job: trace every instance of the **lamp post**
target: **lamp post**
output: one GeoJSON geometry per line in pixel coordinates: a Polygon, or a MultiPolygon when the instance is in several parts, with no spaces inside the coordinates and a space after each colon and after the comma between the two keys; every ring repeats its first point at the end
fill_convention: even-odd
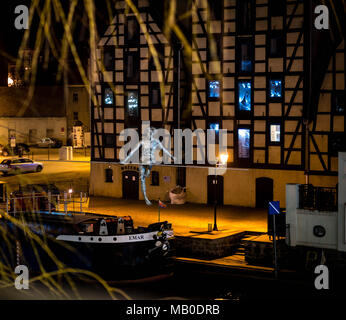
{"type": "Polygon", "coordinates": [[[227,166],[228,154],[226,153],[224,154],[220,154],[220,155],[217,160],[215,165],[215,169],[214,188],[214,222],[213,231],[218,231],[217,224],[217,190],[216,192],[217,186],[217,167],[220,166],[227,166]]]}

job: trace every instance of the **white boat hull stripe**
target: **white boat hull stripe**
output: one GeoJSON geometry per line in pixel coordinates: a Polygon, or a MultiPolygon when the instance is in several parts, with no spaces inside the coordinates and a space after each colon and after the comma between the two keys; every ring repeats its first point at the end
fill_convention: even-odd
{"type": "MultiPolygon", "coordinates": [[[[158,234],[158,230],[153,232],[143,233],[138,234],[118,235],[107,236],[95,235],[60,235],[55,239],[62,241],[72,242],[89,243],[131,243],[136,242],[153,241],[157,239],[153,237],[158,234]]],[[[173,237],[173,231],[165,231],[167,238],[168,239],[173,237]]]]}

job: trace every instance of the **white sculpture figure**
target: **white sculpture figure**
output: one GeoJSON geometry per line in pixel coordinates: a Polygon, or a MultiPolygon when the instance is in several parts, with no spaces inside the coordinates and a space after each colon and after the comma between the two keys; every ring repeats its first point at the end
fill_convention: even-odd
{"type": "Polygon", "coordinates": [[[138,144],[131,152],[121,163],[124,164],[129,163],[129,161],[138,150],[142,146],[142,164],[139,165],[140,171],[141,188],[146,204],[151,206],[151,203],[147,197],[146,192],[146,188],[145,179],[150,176],[150,173],[153,165],[156,163],[155,158],[155,151],[161,148],[163,152],[174,160],[175,159],[170,153],[162,144],[159,140],[154,137],[156,133],[156,128],[147,127],[143,133],[143,138],[138,144]]]}

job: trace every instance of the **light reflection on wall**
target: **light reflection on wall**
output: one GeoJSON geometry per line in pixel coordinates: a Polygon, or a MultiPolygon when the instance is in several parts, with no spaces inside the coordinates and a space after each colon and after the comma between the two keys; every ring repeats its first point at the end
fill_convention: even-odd
{"type": "Polygon", "coordinates": [[[251,82],[249,81],[240,81],[238,84],[239,99],[238,106],[239,110],[242,111],[251,111],[251,82]]]}
{"type": "Polygon", "coordinates": [[[282,81],[280,80],[270,80],[270,97],[273,98],[281,98],[282,96],[282,81]]]}
{"type": "Polygon", "coordinates": [[[244,159],[246,159],[250,157],[250,129],[238,129],[238,157],[244,159]]]}
{"type": "Polygon", "coordinates": [[[112,105],[114,100],[113,95],[113,91],[109,88],[105,88],[104,103],[108,105],[112,105]]]}

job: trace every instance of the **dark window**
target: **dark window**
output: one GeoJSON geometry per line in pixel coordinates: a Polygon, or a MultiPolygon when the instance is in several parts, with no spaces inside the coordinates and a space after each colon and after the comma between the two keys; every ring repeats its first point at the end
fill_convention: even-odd
{"type": "Polygon", "coordinates": [[[218,80],[209,80],[208,85],[208,96],[210,100],[219,100],[220,96],[220,81],[218,80]]]}
{"type": "Polygon", "coordinates": [[[76,103],[78,102],[78,94],[79,93],[75,92],[73,94],[73,102],[76,103]]]}
{"type": "Polygon", "coordinates": [[[269,44],[268,42],[269,49],[268,56],[273,58],[278,57],[283,57],[285,48],[284,43],[284,37],[281,31],[272,31],[270,35],[269,36],[269,44]]]}
{"type": "Polygon", "coordinates": [[[252,39],[248,38],[238,38],[237,45],[237,68],[239,73],[251,73],[253,69],[253,48],[252,39]]]}
{"type": "Polygon", "coordinates": [[[159,186],[159,172],[155,171],[152,171],[151,174],[151,185],[154,186],[159,186]]]}
{"type": "Polygon", "coordinates": [[[104,67],[106,71],[113,71],[114,69],[114,56],[115,50],[114,52],[114,47],[104,47],[103,52],[103,59],[104,67]]]}
{"type": "Polygon", "coordinates": [[[165,46],[162,44],[156,44],[154,45],[155,51],[153,52],[151,52],[149,48],[149,69],[151,70],[155,70],[157,69],[155,63],[153,56],[155,53],[156,51],[157,57],[158,58],[162,71],[164,68],[165,49],[165,46]]]}
{"type": "Polygon", "coordinates": [[[337,91],[332,94],[332,104],[333,110],[335,114],[339,114],[341,115],[345,113],[345,92],[343,91],[337,91]]]}
{"type": "Polygon", "coordinates": [[[250,112],[251,110],[251,104],[252,106],[251,97],[252,94],[251,89],[251,81],[239,81],[238,84],[238,110],[242,112],[244,111],[246,112],[250,112]]]}
{"type": "Polygon", "coordinates": [[[239,128],[238,131],[238,158],[241,159],[249,159],[250,157],[250,129],[246,128],[239,128]]]}
{"type": "Polygon", "coordinates": [[[240,0],[242,1],[237,1],[237,7],[236,12],[237,16],[236,19],[237,33],[240,34],[248,34],[253,32],[254,28],[254,8],[253,1],[251,0],[240,0]]]}
{"type": "Polygon", "coordinates": [[[220,20],[222,19],[223,5],[223,0],[209,0],[208,3],[210,10],[210,19],[213,20],[220,20]]]}
{"type": "Polygon", "coordinates": [[[346,138],[345,133],[341,132],[339,133],[334,133],[330,134],[329,139],[329,151],[330,155],[334,156],[338,156],[338,152],[345,151],[346,151],[346,138]]]}
{"type": "Polygon", "coordinates": [[[285,11],[286,5],[284,0],[269,0],[269,8],[271,16],[283,16],[285,11]]]}
{"type": "Polygon", "coordinates": [[[275,144],[276,144],[280,143],[281,139],[280,135],[281,133],[281,125],[279,124],[270,124],[269,128],[270,132],[270,143],[275,144]]]}
{"type": "Polygon", "coordinates": [[[277,79],[272,78],[270,79],[269,80],[268,87],[269,91],[268,94],[269,100],[274,101],[280,101],[282,98],[282,80],[277,78],[277,79]]]}
{"type": "Polygon", "coordinates": [[[104,104],[109,105],[113,105],[114,101],[114,96],[113,92],[111,88],[105,88],[104,91],[104,104]]]}
{"type": "Polygon", "coordinates": [[[78,112],[73,112],[73,120],[76,120],[74,121],[78,120],[78,112]]]}
{"type": "Polygon", "coordinates": [[[130,52],[127,54],[126,69],[126,80],[129,82],[137,82],[139,79],[139,73],[140,75],[139,69],[140,65],[139,64],[139,52],[137,51],[133,51],[135,52],[130,52]]]}
{"type": "Polygon", "coordinates": [[[109,168],[105,169],[105,182],[108,183],[112,183],[113,181],[113,170],[109,168]]]}
{"type": "Polygon", "coordinates": [[[150,105],[153,106],[161,106],[161,98],[160,89],[159,85],[153,85],[155,86],[151,86],[151,93],[150,100],[151,98],[150,105]]]}
{"type": "Polygon", "coordinates": [[[136,17],[132,16],[127,18],[127,42],[130,44],[135,44],[139,43],[140,35],[140,29],[139,24],[136,17]]]}
{"type": "Polygon", "coordinates": [[[104,137],[105,141],[104,139],[104,146],[107,147],[114,147],[115,145],[115,135],[113,134],[105,134],[104,137]]]}
{"type": "Polygon", "coordinates": [[[208,55],[208,59],[211,61],[217,61],[222,59],[221,49],[222,47],[222,39],[221,35],[213,33],[208,41],[208,48],[209,46],[208,55]]]}

